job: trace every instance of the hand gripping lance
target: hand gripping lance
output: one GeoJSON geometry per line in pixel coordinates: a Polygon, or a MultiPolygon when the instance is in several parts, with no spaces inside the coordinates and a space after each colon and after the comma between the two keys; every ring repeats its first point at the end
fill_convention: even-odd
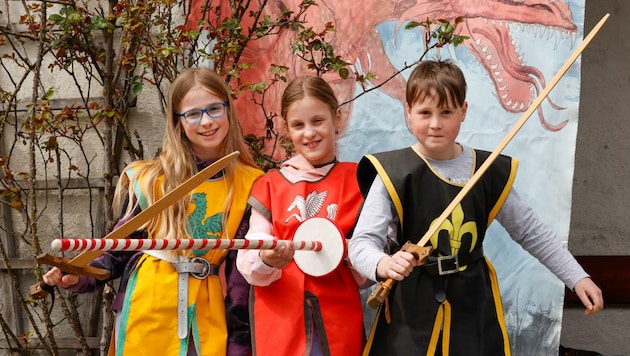
{"type": "MultiPolygon", "coordinates": [[[[168,193],[125,223],[107,235],[105,239],[118,239],[125,238],[145,224],[149,220],[181,198],[205,181],[226,167],[239,156],[240,152],[236,151],[223,157],[202,170],[168,193]]],[[[108,271],[87,265],[105,251],[86,251],[81,253],[72,259],[55,257],[45,253],[38,256],[37,259],[38,264],[46,264],[60,268],[62,272],[76,274],[88,275],[101,280],[107,279],[110,276],[108,271]]],[[[47,296],[49,292],[54,290],[52,286],[40,282],[30,287],[30,294],[33,299],[41,299],[47,296]]]]}

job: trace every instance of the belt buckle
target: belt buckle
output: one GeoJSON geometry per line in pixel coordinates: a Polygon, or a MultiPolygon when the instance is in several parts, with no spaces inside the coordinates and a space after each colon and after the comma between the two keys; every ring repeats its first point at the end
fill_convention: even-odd
{"type": "Polygon", "coordinates": [[[437,260],[438,272],[439,275],[444,275],[459,272],[459,266],[458,255],[449,255],[447,256],[438,256],[437,260]]]}
{"type": "Polygon", "coordinates": [[[190,272],[191,276],[197,279],[202,280],[209,276],[210,274],[210,263],[205,259],[200,257],[196,257],[191,259],[191,262],[196,263],[200,263],[203,265],[202,270],[201,272],[190,272]]]}

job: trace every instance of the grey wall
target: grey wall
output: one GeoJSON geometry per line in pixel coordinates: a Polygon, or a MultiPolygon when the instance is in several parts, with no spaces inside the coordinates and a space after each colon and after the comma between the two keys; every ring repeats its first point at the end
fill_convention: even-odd
{"type": "MultiPolygon", "coordinates": [[[[630,225],[626,208],[630,199],[629,187],[624,184],[630,181],[630,89],[630,0],[587,0],[584,32],[588,33],[607,12],[611,17],[582,54],[582,75],[579,119],[573,188],[573,200],[569,249],[575,255],[630,255],[630,225]]],[[[564,310],[561,344],[566,347],[596,351],[606,355],[630,355],[630,306],[620,306],[606,305],[605,310],[592,316],[585,316],[582,308],[568,307],[564,310]]]]}

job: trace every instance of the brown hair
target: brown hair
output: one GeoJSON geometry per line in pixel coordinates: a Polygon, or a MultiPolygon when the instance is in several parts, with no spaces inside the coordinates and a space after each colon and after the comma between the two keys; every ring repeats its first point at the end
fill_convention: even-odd
{"type": "Polygon", "coordinates": [[[294,79],[287,87],[283,93],[281,100],[281,115],[286,125],[286,116],[288,109],[291,104],[308,96],[318,99],[329,106],[333,118],[335,121],[337,117],[336,113],[339,107],[338,101],[332,88],[325,80],[320,77],[312,76],[302,76],[294,79]]]}
{"type": "Polygon", "coordinates": [[[423,100],[428,96],[437,96],[439,106],[445,106],[448,104],[458,107],[463,106],[466,98],[466,92],[467,86],[465,78],[462,71],[455,63],[450,60],[439,61],[427,60],[419,63],[412,72],[407,82],[406,93],[406,101],[409,108],[415,103],[423,100]]]}

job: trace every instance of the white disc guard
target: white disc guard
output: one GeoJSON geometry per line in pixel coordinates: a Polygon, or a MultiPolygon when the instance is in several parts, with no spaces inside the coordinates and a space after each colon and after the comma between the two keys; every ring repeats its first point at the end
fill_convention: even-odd
{"type": "Polygon", "coordinates": [[[332,221],[326,218],[320,217],[314,217],[306,220],[298,227],[294,235],[294,241],[321,241],[322,245],[322,251],[296,250],[294,256],[294,260],[299,268],[306,274],[317,277],[326,275],[335,270],[342,261],[346,253],[346,244],[344,236],[337,225],[332,221]]]}

